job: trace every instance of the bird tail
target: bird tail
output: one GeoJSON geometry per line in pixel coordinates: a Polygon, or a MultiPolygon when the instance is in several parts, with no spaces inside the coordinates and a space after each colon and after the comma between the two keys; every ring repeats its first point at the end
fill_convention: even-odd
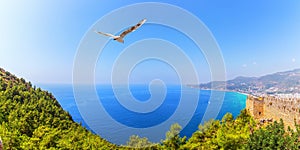
{"type": "Polygon", "coordinates": [[[118,38],[113,39],[121,43],[124,43],[124,41],[122,37],[118,37],[118,38]]]}

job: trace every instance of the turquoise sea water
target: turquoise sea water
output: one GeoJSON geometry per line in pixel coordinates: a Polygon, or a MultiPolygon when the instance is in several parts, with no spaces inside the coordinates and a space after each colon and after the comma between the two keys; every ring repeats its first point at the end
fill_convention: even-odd
{"type": "MultiPolygon", "coordinates": [[[[174,85],[166,87],[165,97],[161,105],[151,112],[143,113],[139,113],[129,110],[121,105],[113,92],[117,92],[122,96],[118,98],[126,98],[130,96],[126,91],[124,86],[120,86],[113,90],[111,86],[105,85],[98,85],[96,88],[99,99],[97,102],[101,103],[108,115],[116,122],[130,128],[144,129],[158,125],[170,120],[174,122],[188,121],[188,122],[181,132],[181,136],[185,136],[189,137],[198,129],[198,125],[200,124],[207,107],[213,99],[209,99],[212,91],[208,90],[201,90],[184,87],[174,85]],[[194,113],[191,118],[187,117],[184,112],[175,118],[170,117],[178,110],[179,105],[190,102],[188,100],[180,101],[183,95],[188,95],[196,90],[198,90],[199,94],[199,99],[194,113]]],[[[72,85],[41,85],[42,88],[53,93],[63,108],[71,114],[75,122],[80,122],[84,126],[92,130],[96,127],[91,128],[89,127],[79,112],[76,101],[74,97],[72,85]]],[[[225,94],[224,100],[220,110],[216,109],[211,111],[217,111],[217,117],[214,119],[220,119],[228,112],[232,113],[235,118],[241,110],[245,108],[246,99],[246,95],[233,92],[229,92],[213,91],[218,95],[225,94]]],[[[128,130],[123,130],[118,128],[109,122],[105,123],[105,120],[98,119],[100,120],[92,120],[98,129],[96,133],[110,141],[117,144],[124,144],[128,138],[128,130]],[[111,137],[105,135],[111,135],[116,133],[118,137],[111,137]],[[101,130],[103,127],[107,128],[108,125],[110,130],[101,130]]],[[[148,85],[134,85],[129,87],[132,96],[139,101],[145,102],[152,97],[153,92],[160,94],[161,90],[153,91],[150,92],[148,85]]],[[[158,142],[163,138],[165,131],[160,131],[164,134],[152,133],[147,135],[151,141],[158,142]]],[[[192,109],[188,104],[184,110],[189,111],[192,109]]],[[[87,100],[90,99],[89,94],[83,95],[87,100]]],[[[94,108],[86,108],[90,109],[94,108]]],[[[94,111],[98,110],[90,110],[94,111]]]]}

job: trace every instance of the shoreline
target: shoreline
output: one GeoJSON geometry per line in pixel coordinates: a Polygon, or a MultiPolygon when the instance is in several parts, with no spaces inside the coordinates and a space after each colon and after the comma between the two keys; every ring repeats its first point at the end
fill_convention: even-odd
{"type": "Polygon", "coordinates": [[[243,92],[236,91],[232,90],[225,90],[215,89],[211,89],[203,88],[205,89],[201,88],[188,86],[188,87],[201,90],[207,90],[214,91],[227,92],[232,92],[237,93],[248,96],[248,95],[252,95],[251,94],[243,92]]]}

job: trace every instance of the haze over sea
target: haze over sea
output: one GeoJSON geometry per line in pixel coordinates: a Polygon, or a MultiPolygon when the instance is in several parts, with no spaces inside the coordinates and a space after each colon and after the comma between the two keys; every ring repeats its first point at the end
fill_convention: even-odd
{"type": "MultiPolygon", "coordinates": [[[[193,90],[200,90],[198,89],[194,89],[187,87],[183,87],[175,85],[165,87],[167,88],[166,96],[161,106],[157,108],[154,112],[146,113],[136,113],[128,110],[120,105],[114,94],[111,86],[107,85],[97,85],[96,88],[101,102],[108,114],[115,120],[123,125],[135,128],[147,128],[161,123],[167,120],[176,110],[180,101],[180,96],[193,90]]],[[[54,94],[54,95],[63,108],[70,113],[74,121],[78,122],[89,129],[91,129],[85,122],[80,114],[74,97],[72,85],[55,85],[39,85],[45,90],[49,91],[54,94]]],[[[215,119],[221,119],[227,112],[232,113],[234,117],[238,116],[241,110],[245,108],[246,100],[246,95],[234,92],[226,92],[218,91],[217,94],[221,95],[225,93],[224,100],[220,111],[215,119]]],[[[181,132],[181,136],[185,136],[190,137],[198,128],[207,107],[210,103],[209,103],[211,91],[209,90],[201,90],[200,92],[198,104],[193,116],[189,122],[181,132]]],[[[148,85],[131,85],[130,88],[131,94],[137,99],[141,101],[147,101],[151,97],[151,93],[149,92],[148,85]]],[[[116,130],[102,131],[110,133],[102,133],[104,134],[116,134],[121,138],[117,139],[106,139],[112,142],[119,144],[125,144],[124,139],[129,139],[123,130],[114,129],[116,130]]],[[[96,124],[99,123],[98,129],[105,126],[110,126],[110,128],[115,129],[112,125],[99,120],[93,120],[96,124]]],[[[157,133],[153,133],[148,137],[150,141],[159,142],[162,137],[156,137],[157,133]]],[[[190,119],[185,117],[183,114],[181,117],[173,119],[174,123],[183,120],[190,119]]],[[[117,91],[122,91],[127,87],[121,86],[114,90],[117,91]]],[[[89,100],[89,95],[83,95],[89,100]]],[[[188,111],[191,108],[184,108],[188,111]]],[[[130,95],[122,95],[126,97],[130,95]]]]}

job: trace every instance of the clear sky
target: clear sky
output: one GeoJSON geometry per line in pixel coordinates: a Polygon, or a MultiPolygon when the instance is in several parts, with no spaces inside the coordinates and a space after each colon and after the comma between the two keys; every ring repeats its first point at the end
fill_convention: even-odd
{"type": "MultiPolygon", "coordinates": [[[[139,2],[151,2],[146,0],[142,1],[133,0],[129,1],[119,0],[76,1],[66,0],[49,0],[41,1],[37,0],[19,1],[13,0],[7,1],[1,0],[0,5],[0,67],[5,69],[36,84],[43,83],[71,83],[74,58],[80,41],[85,34],[94,23],[106,14],[120,7],[139,2]]],[[[160,2],[172,4],[183,8],[189,11],[198,17],[210,30],[218,43],[223,55],[226,67],[227,78],[231,79],[237,76],[259,76],[275,72],[288,70],[300,67],[300,1],[296,0],[283,1],[281,0],[243,0],[245,1],[231,0],[220,1],[212,0],[162,0],[154,2],[160,2]]],[[[138,80],[148,80],[150,72],[143,73],[142,68],[150,65],[160,66],[159,69],[171,70],[161,62],[148,62],[138,65],[132,74],[142,78],[138,80]]],[[[176,32],[160,27],[158,31],[155,25],[146,24],[141,32],[149,34],[154,30],[158,33],[169,33],[176,32]]],[[[198,67],[207,66],[203,57],[199,57],[198,67]]],[[[140,37],[136,31],[135,36],[128,37],[128,41],[133,41],[140,37]]],[[[201,77],[201,82],[205,82],[209,80],[209,76],[206,74],[201,77]]],[[[174,17],[173,19],[180,21],[180,17],[174,17]]],[[[158,36],[158,34],[153,33],[153,37],[158,36]]],[[[101,70],[101,65],[98,65],[98,70],[101,70]]],[[[101,77],[98,82],[103,82],[101,77]]],[[[159,36],[159,38],[164,38],[164,36],[159,36]]],[[[99,63],[103,59],[99,58],[99,63]]],[[[203,73],[207,70],[203,68],[203,73]]]]}

